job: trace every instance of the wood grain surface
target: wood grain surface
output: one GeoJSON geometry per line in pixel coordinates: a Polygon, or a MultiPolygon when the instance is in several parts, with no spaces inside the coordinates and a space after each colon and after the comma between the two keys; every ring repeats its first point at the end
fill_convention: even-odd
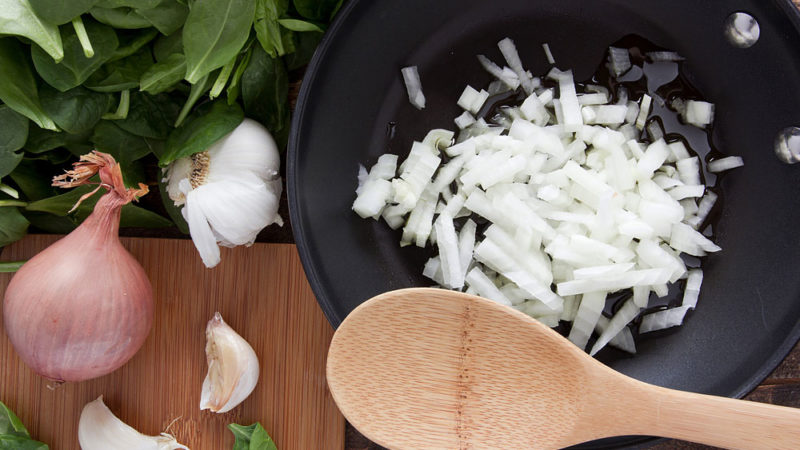
{"type": "MultiPolygon", "coordinates": [[[[16,412],[35,438],[49,444],[52,450],[78,450],[77,431],[78,419],[84,404],[102,395],[110,409],[124,421],[146,434],[156,435],[177,419],[168,429],[182,443],[195,450],[220,450],[232,448],[234,440],[226,425],[230,423],[249,424],[259,421],[271,435],[280,450],[341,449],[344,443],[344,421],[328,392],[325,377],[325,357],[333,331],[317,304],[305,277],[295,246],[284,244],[256,244],[249,248],[223,249],[221,265],[212,270],[204,268],[190,240],[124,238],[123,243],[143,265],[153,285],[156,311],[152,330],[142,349],[120,370],[98,379],[80,383],[69,383],[50,390],[51,383],[30,371],[17,356],[0,325],[0,399],[16,412]],[[260,381],[251,396],[231,412],[219,415],[199,409],[201,385],[206,373],[205,344],[205,325],[217,310],[225,320],[253,346],[261,365],[260,381]]],[[[25,260],[56,240],[55,236],[31,235],[3,250],[2,260],[25,260]]],[[[0,273],[0,292],[4,292],[11,275],[0,273]]]]}

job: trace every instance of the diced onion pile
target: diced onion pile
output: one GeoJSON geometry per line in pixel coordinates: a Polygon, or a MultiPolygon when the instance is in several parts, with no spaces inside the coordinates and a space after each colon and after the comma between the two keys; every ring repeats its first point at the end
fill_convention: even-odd
{"type": "MultiPolygon", "coordinates": [[[[545,87],[545,82],[524,70],[513,42],[505,38],[498,45],[508,65],[502,68],[481,54],[478,62],[497,79],[486,91],[467,86],[457,103],[465,111],[454,120],[460,131],[457,142],[453,131],[438,129],[430,131],[421,142],[414,142],[407,158],[398,165],[398,155],[384,154],[369,171],[361,167],[353,210],[363,218],[384,219],[392,229],[402,228],[401,245],[435,246],[439,253],[426,262],[422,273],[442,287],[473,293],[517,309],[554,328],[562,321],[572,322],[568,338],[583,349],[595,332],[597,336],[591,355],[608,344],[632,353],[636,352],[629,324],[647,308],[651,292],[660,297],[667,295],[668,285],[686,279],[682,305],[643,315],[638,329],[642,333],[682,324],[686,312],[696,306],[704,273],[698,268],[687,268],[681,253],[700,257],[721,249],[699,230],[718,197],[701,183],[701,162],[679,141],[665,142],[662,130],[647,130],[648,140],[638,138],[647,126],[652,98],[646,94],[636,101],[620,94],[621,100],[612,105],[608,89],[590,85],[579,95],[571,72],[553,68],[547,75],[559,88],[545,87]],[[504,107],[494,126],[477,115],[491,94],[504,90],[522,90],[527,98],[517,107],[504,107]],[[603,315],[608,295],[625,289],[632,292],[610,319],[603,315]]],[[[712,124],[713,104],[692,100],[674,105],[687,122],[702,128],[712,124]]],[[[614,78],[631,68],[627,49],[611,49],[607,67],[614,78]]],[[[721,171],[742,165],[741,157],[727,157],[709,163],[710,171],[721,171]]],[[[675,60],[681,57],[665,51],[661,59],[675,60]]]]}

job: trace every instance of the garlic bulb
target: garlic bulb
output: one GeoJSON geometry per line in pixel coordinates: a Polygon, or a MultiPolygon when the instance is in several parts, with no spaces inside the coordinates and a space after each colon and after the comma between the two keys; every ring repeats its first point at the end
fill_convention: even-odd
{"type": "Polygon", "coordinates": [[[218,311],[208,323],[206,330],[207,345],[206,350],[208,369],[207,376],[203,382],[200,409],[208,409],[217,413],[224,413],[231,410],[251,394],[257,383],[259,375],[259,366],[256,354],[250,344],[245,340],[223,321],[218,311]]]}
{"type": "Polygon", "coordinates": [[[189,449],[185,446],[178,443],[173,436],[163,433],[159,436],[150,436],[144,435],[123,422],[112,413],[104,403],[101,396],[87,404],[82,411],[79,422],[78,435],[79,443],[82,450],[160,450],[189,449]]]}
{"type": "Polygon", "coordinates": [[[260,230],[273,223],[282,225],[283,221],[277,212],[282,188],[279,174],[280,160],[277,146],[268,131],[256,121],[246,118],[235,130],[212,145],[208,150],[174,161],[166,170],[167,191],[176,206],[183,206],[181,211],[189,226],[191,237],[206,267],[215,267],[220,262],[220,253],[217,244],[229,247],[252,244],[260,230]]]}

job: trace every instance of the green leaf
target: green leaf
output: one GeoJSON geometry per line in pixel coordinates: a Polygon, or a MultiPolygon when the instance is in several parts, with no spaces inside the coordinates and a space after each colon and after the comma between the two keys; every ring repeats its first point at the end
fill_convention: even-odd
{"type": "Polygon", "coordinates": [[[91,130],[78,134],[73,134],[65,132],[57,132],[40,128],[37,126],[31,126],[29,129],[29,135],[24,148],[27,152],[36,154],[75,144],[80,144],[85,142],[91,133],[91,130]]]}
{"type": "Polygon", "coordinates": [[[257,38],[262,47],[270,56],[274,57],[281,56],[288,53],[285,43],[286,39],[278,22],[279,17],[285,15],[288,10],[288,6],[289,0],[256,0],[256,6],[254,22],[253,26],[256,32],[257,38]]]}
{"type": "Polygon", "coordinates": [[[167,36],[160,35],[153,46],[153,53],[156,61],[160,62],[165,60],[171,55],[177,53],[183,54],[183,48],[182,33],[177,32],[167,36]]]}
{"type": "Polygon", "coordinates": [[[56,216],[49,213],[31,211],[23,210],[23,214],[30,223],[29,230],[30,232],[32,228],[42,232],[54,234],[67,234],[74,230],[77,226],[76,221],[69,217],[65,216],[56,216]]]}
{"type": "Polygon", "coordinates": [[[205,76],[192,85],[187,99],[176,120],[174,126],[179,127],[184,121],[191,111],[191,110],[203,95],[203,94],[211,88],[211,77],[208,75],[205,76]]]}
{"type": "Polygon", "coordinates": [[[44,110],[61,129],[73,134],[85,133],[93,128],[107,109],[111,100],[109,95],[91,91],[81,86],[62,92],[44,84],[40,93],[41,102],[44,110]]]}
{"type": "Polygon", "coordinates": [[[0,402],[0,434],[20,436],[21,437],[30,437],[29,433],[20,420],[4,403],[0,402]]]}
{"type": "Polygon", "coordinates": [[[261,48],[255,47],[251,59],[242,76],[241,83],[241,91],[244,110],[247,116],[257,120],[269,129],[281,148],[285,145],[288,134],[290,109],[288,99],[288,77],[283,60],[269,57],[261,48]]]}
{"type": "Polygon", "coordinates": [[[29,223],[21,213],[17,207],[0,207],[0,248],[21,239],[26,234],[29,223]]]}
{"type": "Polygon", "coordinates": [[[62,40],[57,26],[51,23],[46,23],[35,13],[29,0],[4,0],[0,9],[0,35],[16,35],[25,37],[33,41],[43,49],[56,61],[60,61],[64,55],[62,40]]]}
{"type": "Polygon", "coordinates": [[[13,273],[18,271],[26,261],[15,261],[11,262],[0,262],[0,273],[13,273]]]}
{"type": "Polygon", "coordinates": [[[13,110],[6,105],[0,105],[0,178],[4,177],[10,173],[15,169],[22,159],[23,153],[17,153],[25,144],[28,136],[29,128],[29,120],[13,110]]]}
{"type": "Polygon", "coordinates": [[[94,49],[94,55],[91,59],[86,57],[74,29],[68,27],[64,28],[64,58],[60,63],[56,63],[37,47],[32,48],[33,61],[39,75],[50,85],[63,92],[83,84],[92,74],[96,70],[111,58],[118,46],[118,42],[116,34],[112,28],[88,19],[83,22],[94,49]]]}
{"type": "Polygon", "coordinates": [[[14,110],[30,119],[43,128],[57,130],[55,123],[43,111],[40,103],[35,79],[29,63],[29,59],[23,50],[23,46],[15,39],[0,39],[0,90],[0,100],[14,110]]]}
{"type": "Polygon", "coordinates": [[[38,441],[35,441],[29,438],[25,438],[16,436],[6,436],[0,435],[0,450],[48,450],[49,447],[45,444],[38,441]]]}
{"type": "Polygon", "coordinates": [[[292,71],[300,68],[308,64],[312,57],[323,35],[323,33],[315,32],[294,33],[295,41],[295,51],[292,53],[284,57],[287,66],[287,70],[292,71]]]}
{"type": "Polygon", "coordinates": [[[165,155],[159,161],[160,166],[165,167],[174,160],[206,150],[214,143],[232,131],[242,122],[244,115],[238,104],[230,105],[221,101],[215,101],[201,105],[188,121],[171,133],[166,143],[165,155]]]}
{"type": "Polygon", "coordinates": [[[172,126],[179,113],[181,106],[174,98],[167,94],[150,95],[142,92],[135,92],[131,94],[129,114],[126,119],[114,122],[117,126],[128,132],[138,136],[162,140],[166,139],[173,128],[172,126]]]}
{"type": "Polygon", "coordinates": [[[328,22],[339,8],[341,6],[342,0],[293,0],[293,4],[300,15],[307,19],[318,21],[328,22]]]}
{"type": "Polygon", "coordinates": [[[149,43],[159,35],[158,29],[145,29],[143,30],[117,30],[119,45],[110,59],[109,62],[115,61],[124,58],[133,54],[149,43]]]}
{"type": "Polygon", "coordinates": [[[137,13],[144,18],[164,35],[169,35],[180,29],[183,25],[189,13],[189,8],[175,0],[162,0],[157,6],[147,9],[136,9],[137,13]]]}
{"type": "Polygon", "coordinates": [[[98,150],[111,154],[120,164],[122,168],[154,151],[154,149],[162,145],[160,141],[135,135],[124,130],[111,121],[105,120],[101,120],[95,128],[90,140],[98,150]]]}
{"type": "Polygon", "coordinates": [[[90,10],[90,14],[98,21],[104,24],[120,29],[139,29],[152,27],[150,22],[139,14],[136,10],[128,7],[112,8],[114,9],[94,7],[90,10]]]}
{"type": "Polygon", "coordinates": [[[153,94],[157,94],[168,90],[178,83],[183,80],[186,68],[186,57],[181,53],[173,53],[164,59],[154,64],[142,75],[139,85],[141,90],[153,94]]]}
{"type": "Polygon", "coordinates": [[[37,16],[48,23],[59,25],[69,22],[74,18],[88,11],[95,4],[97,0],[29,0],[37,16]]]}
{"type": "Polygon", "coordinates": [[[236,424],[229,424],[227,428],[234,434],[235,440],[233,450],[277,450],[277,447],[260,423],[255,423],[249,426],[244,426],[236,424]]]}
{"type": "Polygon", "coordinates": [[[183,45],[187,63],[186,80],[193,84],[215,69],[221,67],[231,60],[239,51],[247,40],[254,17],[256,3],[252,0],[195,0],[190,11],[183,29],[183,45]]]}
{"type": "Polygon", "coordinates": [[[52,196],[55,188],[52,187],[48,170],[52,170],[52,166],[48,163],[44,161],[33,160],[25,158],[10,175],[10,177],[24,195],[27,200],[33,201],[52,196]]]}
{"type": "Polygon", "coordinates": [[[159,192],[166,211],[176,227],[183,233],[187,235],[191,232],[181,212],[179,207],[175,205],[174,201],[170,198],[166,188],[166,182],[164,182],[162,177],[159,181],[159,192]]]}
{"type": "Polygon", "coordinates": [[[148,48],[143,48],[132,55],[122,59],[106,63],[87,79],[84,85],[88,88],[100,92],[116,92],[138,88],[140,79],[146,70],[154,64],[153,58],[148,48]]]}
{"type": "Polygon", "coordinates": [[[226,90],[228,104],[231,105],[235,103],[241,91],[241,78],[245,70],[248,65],[252,55],[252,48],[249,48],[240,59],[236,68],[234,71],[226,90]]]}
{"type": "Polygon", "coordinates": [[[153,8],[157,6],[162,0],[98,0],[95,6],[105,8],[116,8],[125,7],[137,9],[144,9],[153,8]]]}
{"type": "Polygon", "coordinates": [[[324,31],[319,26],[311,22],[295,19],[279,19],[277,22],[285,28],[293,31],[302,32],[315,31],[320,32],[324,31]]]}

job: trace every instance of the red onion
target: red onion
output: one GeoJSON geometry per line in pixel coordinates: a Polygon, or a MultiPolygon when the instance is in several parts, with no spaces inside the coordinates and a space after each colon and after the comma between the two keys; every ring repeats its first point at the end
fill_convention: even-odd
{"type": "Polygon", "coordinates": [[[5,329],[15,349],[24,362],[38,374],[56,381],[81,381],[101,376],[114,371],[128,361],[144,343],[152,324],[153,306],[151,285],[141,265],[119,242],[118,233],[121,207],[149,191],[140,183],[138,189],[125,189],[119,166],[110,155],[93,152],[82,157],[73,170],[54,179],[54,186],[72,187],[90,183],[89,179],[98,173],[101,181],[97,189],[81,198],[78,204],[102,187],[108,190],[98,201],[93,211],[78,228],[26,262],[12,279],[5,293],[4,312],[5,329]]]}

